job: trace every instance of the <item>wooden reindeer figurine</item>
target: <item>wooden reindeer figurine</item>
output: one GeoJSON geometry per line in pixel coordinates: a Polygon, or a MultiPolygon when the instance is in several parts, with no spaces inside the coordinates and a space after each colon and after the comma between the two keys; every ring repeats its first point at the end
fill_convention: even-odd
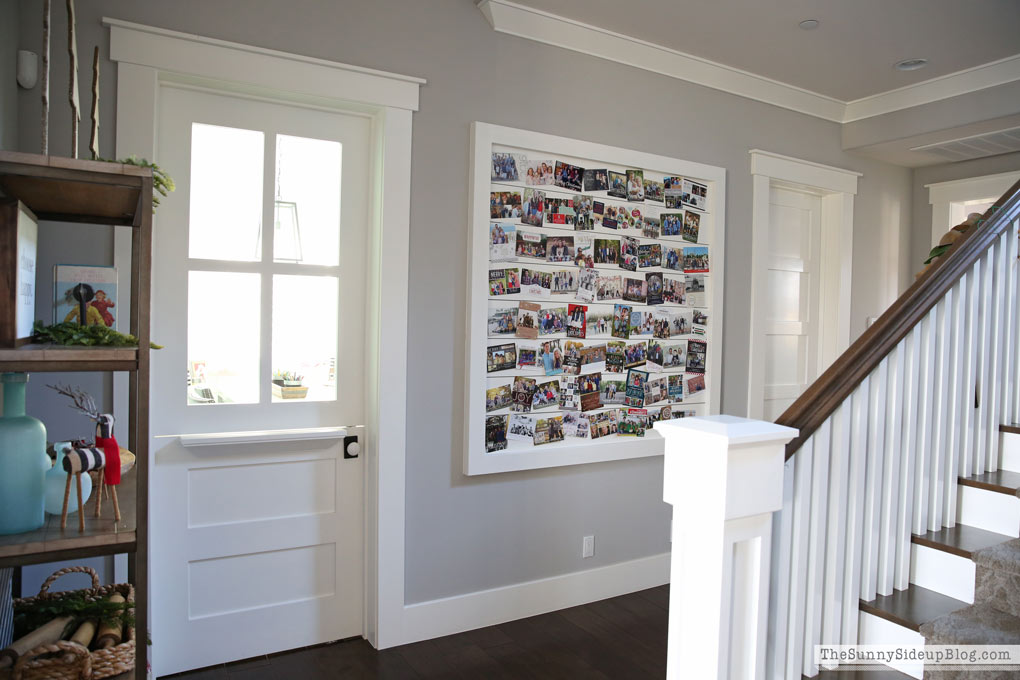
{"type": "Polygon", "coordinates": [[[66,529],[68,506],[72,477],[74,477],[77,488],[79,532],[84,532],[84,513],[82,499],[81,474],[96,470],[102,472],[106,462],[104,452],[82,440],[73,443],[71,449],[67,450],[63,458],[63,467],[67,475],[63,503],[61,521],[61,529],[66,529]]]}
{"type": "Polygon", "coordinates": [[[76,479],[78,487],[79,523],[79,531],[84,532],[84,518],[82,510],[80,474],[95,471],[100,475],[94,517],[101,517],[101,505],[104,492],[108,492],[113,505],[115,520],[119,522],[121,518],[116,487],[121,482],[121,465],[119,445],[113,435],[114,419],[112,415],[99,412],[92,397],[78,388],[59,385],[50,387],[57,392],[72,399],[71,407],[87,416],[96,423],[95,445],[83,440],[74,442],[72,449],[64,458],[64,469],[68,474],[65,492],[61,525],[62,529],[66,527],[66,517],[72,475],[76,479]]]}

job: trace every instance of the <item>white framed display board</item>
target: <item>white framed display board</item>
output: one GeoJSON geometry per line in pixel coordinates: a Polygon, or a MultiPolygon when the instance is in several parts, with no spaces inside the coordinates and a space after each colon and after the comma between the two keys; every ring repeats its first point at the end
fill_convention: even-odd
{"type": "Polygon", "coordinates": [[[657,419],[718,414],[725,236],[725,168],[520,129],[477,122],[472,125],[469,216],[464,474],[474,475],[661,455],[664,441],[650,426],[657,419]]]}

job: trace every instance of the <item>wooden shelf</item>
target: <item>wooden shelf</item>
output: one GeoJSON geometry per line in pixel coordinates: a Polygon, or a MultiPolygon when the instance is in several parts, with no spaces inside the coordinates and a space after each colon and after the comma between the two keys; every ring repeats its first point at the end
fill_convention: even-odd
{"type": "Polygon", "coordinates": [[[130,165],[11,152],[0,152],[0,189],[4,196],[19,199],[29,207],[40,220],[80,222],[129,226],[138,226],[141,209],[148,209],[149,205],[142,205],[144,179],[151,176],[151,170],[130,165]]]}
{"type": "Polygon", "coordinates": [[[133,347],[88,347],[39,344],[27,344],[16,348],[0,348],[0,371],[38,372],[71,371],[129,371],[138,369],[138,349],[133,347]]]}
{"type": "MultiPolygon", "coordinates": [[[[122,515],[121,522],[114,521],[112,503],[104,499],[101,518],[94,519],[94,498],[99,488],[94,487],[93,496],[85,506],[85,532],[78,533],[78,515],[69,515],[66,529],[60,529],[60,516],[46,514],[46,523],[38,530],[19,534],[0,536],[0,567],[10,566],[130,552],[136,549],[136,469],[124,476],[118,488],[118,499],[122,515]]],[[[72,485],[71,503],[75,498],[72,485]]]]}

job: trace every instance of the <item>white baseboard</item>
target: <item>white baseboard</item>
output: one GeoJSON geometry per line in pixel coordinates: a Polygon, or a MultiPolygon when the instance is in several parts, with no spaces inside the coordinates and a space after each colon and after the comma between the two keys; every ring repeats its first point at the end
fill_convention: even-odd
{"type": "Polygon", "coordinates": [[[404,606],[403,637],[397,644],[406,644],[503,623],[663,585],[669,582],[670,552],[658,555],[538,580],[404,606]]]}

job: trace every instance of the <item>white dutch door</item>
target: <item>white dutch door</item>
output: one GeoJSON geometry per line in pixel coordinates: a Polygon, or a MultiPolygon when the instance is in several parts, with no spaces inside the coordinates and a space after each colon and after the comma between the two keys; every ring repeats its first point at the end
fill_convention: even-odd
{"type": "Polygon", "coordinates": [[[820,197],[787,189],[773,187],[770,192],[770,226],[768,264],[768,293],[766,297],[764,419],[773,421],[784,412],[817,376],[819,338],[820,197]]]}
{"type": "Polygon", "coordinates": [[[167,347],[153,354],[152,417],[154,464],[152,490],[153,666],[160,675],[363,634],[363,466],[360,458],[344,459],[343,434],[363,436],[365,278],[368,211],[370,120],[358,116],[175,87],[162,87],[158,106],[157,157],[178,187],[155,211],[152,336],[167,347]]]}

